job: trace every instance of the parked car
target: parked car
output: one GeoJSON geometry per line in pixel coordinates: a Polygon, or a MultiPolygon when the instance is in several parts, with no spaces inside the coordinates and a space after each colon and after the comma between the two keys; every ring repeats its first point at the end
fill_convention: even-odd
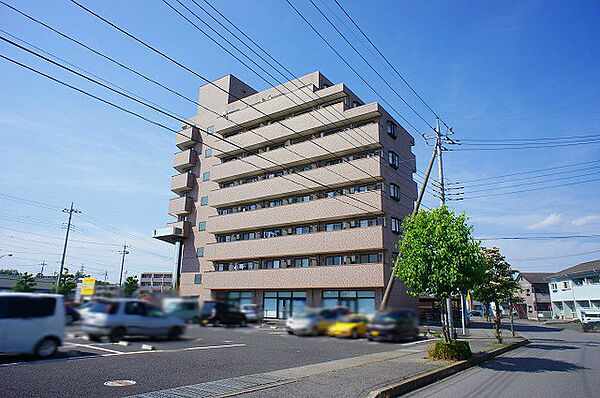
{"type": "Polygon", "coordinates": [[[286,328],[289,334],[306,335],[313,335],[313,336],[325,334],[330,326],[337,321],[340,317],[348,314],[349,310],[345,307],[337,307],[324,309],[314,308],[308,308],[297,314],[295,314],[286,321],[286,328]]]}
{"type": "Polygon", "coordinates": [[[181,319],[187,322],[193,322],[195,323],[199,322],[200,316],[198,301],[196,298],[165,298],[163,301],[163,309],[168,315],[176,317],[181,319]]]}
{"type": "Polygon", "coordinates": [[[70,325],[80,320],[81,316],[79,312],[70,306],[66,305],[65,308],[65,323],[66,325],[70,325]]]}
{"type": "Polygon", "coordinates": [[[399,310],[392,310],[380,311],[376,313],[372,321],[368,324],[367,331],[367,336],[369,340],[383,340],[396,342],[401,340],[414,339],[418,338],[419,332],[418,323],[416,314],[411,309],[403,309],[399,310]]]}
{"type": "Polygon", "coordinates": [[[366,335],[368,319],[364,315],[358,314],[350,314],[338,318],[340,319],[328,328],[328,335],[335,337],[347,337],[356,338],[363,337],[366,335]]]}
{"type": "Polygon", "coordinates": [[[214,326],[224,325],[233,326],[231,325],[245,326],[247,322],[246,315],[239,310],[236,306],[224,302],[214,301],[205,301],[200,312],[200,325],[203,326],[210,324],[214,326]]]}
{"type": "Polygon", "coordinates": [[[178,339],[185,331],[185,322],[178,318],[165,314],[162,309],[145,301],[136,299],[120,299],[110,300],[102,299],[94,302],[82,324],[82,329],[88,336],[91,341],[99,341],[103,336],[107,336],[113,342],[121,340],[126,336],[132,336],[136,335],[157,337],[164,336],[170,339],[178,339]]]}
{"type": "Polygon", "coordinates": [[[262,309],[256,304],[244,304],[240,306],[240,311],[245,314],[248,322],[262,322],[264,314],[262,309]]]}
{"type": "Polygon", "coordinates": [[[468,313],[469,317],[483,317],[483,312],[479,310],[473,310],[468,313]]]}
{"type": "Polygon", "coordinates": [[[55,354],[59,346],[63,345],[65,320],[65,307],[62,295],[24,293],[0,293],[0,353],[31,354],[41,358],[47,358],[55,354]]]}
{"type": "Polygon", "coordinates": [[[94,302],[93,300],[83,303],[75,309],[79,312],[81,319],[85,318],[86,314],[88,313],[94,302]]]}

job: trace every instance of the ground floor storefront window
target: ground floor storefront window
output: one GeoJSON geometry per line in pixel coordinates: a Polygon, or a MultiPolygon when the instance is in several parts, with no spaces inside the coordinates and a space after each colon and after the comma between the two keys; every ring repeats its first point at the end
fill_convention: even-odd
{"type": "Polygon", "coordinates": [[[263,306],[264,310],[264,317],[267,318],[286,319],[293,315],[302,311],[306,305],[306,291],[265,291],[264,294],[263,306]]]}
{"type": "Polygon", "coordinates": [[[244,304],[249,304],[253,303],[253,293],[250,291],[233,291],[229,292],[228,291],[227,302],[230,304],[238,307],[244,304]]]}
{"type": "Polygon", "coordinates": [[[375,311],[375,290],[326,290],[322,292],[322,304],[324,308],[339,306],[344,306],[349,308],[352,313],[369,314],[373,314],[375,311]]]}

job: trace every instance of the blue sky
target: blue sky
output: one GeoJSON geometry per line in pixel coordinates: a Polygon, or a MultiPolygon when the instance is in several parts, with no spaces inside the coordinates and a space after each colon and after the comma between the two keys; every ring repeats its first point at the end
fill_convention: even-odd
{"type": "MultiPolygon", "coordinates": [[[[72,270],[81,268],[101,278],[107,269],[109,281],[118,279],[119,243],[132,244],[125,268],[131,275],[146,270],[171,270],[171,246],[149,239],[151,230],[171,220],[167,208],[175,136],[1,60],[0,65],[0,194],[0,253],[11,250],[15,255],[0,259],[0,267],[38,271],[41,260],[48,262],[47,272],[57,267],[66,215],[59,211],[73,200],[83,213],[75,216],[75,228],[67,262],[72,270]],[[5,195],[44,202],[58,208],[39,207],[5,195]],[[102,228],[96,220],[111,225],[102,228]]],[[[421,96],[454,128],[455,139],[531,139],[600,134],[600,59],[599,3],[595,2],[548,3],[539,1],[491,2],[379,2],[344,1],[344,7],[421,96]]],[[[600,233],[599,183],[592,174],[598,169],[598,162],[579,167],[577,172],[524,180],[522,174],[499,185],[474,186],[478,179],[600,159],[600,145],[591,141],[583,145],[520,150],[469,151],[466,144],[444,154],[447,180],[465,186],[464,196],[477,189],[493,189],[472,195],[495,194],[484,198],[448,203],[452,208],[469,214],[477,237],[577,235],[600,233]],[[581,184],[499,196],[502,192],[589,180],[581,184]]],[[[387,100],[394,109],[422,132],[428,129],[378,78],[337,35],[307,0],[292,1],[376,90],[377,96],[327,48],[283,0],[271,1],[214,1],[214,5],[297,76],[320,70],[333,82],[344,82],[366,102],[387,100]]],[[[81,1],[88,6],[212,80],[231,73],[261,91],[270,86],[173,13],[161,0],[149,1],[81,1]]],[[[203,82],[104,25],[68,1],[13,2],[16,7],[193,98],[203,82]]],[[[194,105],[155,87],[72,44],[0,5],[0,28],[188,118],[196,112],[194,105]]],[[[498,245],[515,267],[524,271],[554,271],[600,256],[598,238],[554,240],[485,240],[485,245],[498,245]]],[[[2,43],[0,52],[176,128],[179,124],[100,90],[2,43]]],[[[434,117],[369,51],[364,54],[413,107],[433,125],[434,117]]],[[[425,170],[431,149],[414,131],[418,169],[425,170]]],[[[331,20],[351,26],[331,0],[314,0],[329,15],[324,3],[338,14],[331,20]]],[[[438,201],[429,196],[424,203],[433,207],[438,201]]],[[[340,28],[351,41],[357,42],[345,27],[340,28]]]]}

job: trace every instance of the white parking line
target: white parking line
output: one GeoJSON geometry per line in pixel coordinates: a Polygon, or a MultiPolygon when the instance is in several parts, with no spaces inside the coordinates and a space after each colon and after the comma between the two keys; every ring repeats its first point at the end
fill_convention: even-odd
{"type": "MultiPolygon", "coordinates": [[[[2,364],[0,364],[0,368],[7,367],[31,364],[45,363],[65,361],[85,359],[103,358],[108,357],[143,354],[168,353],[203,350],[219,349],[241,347],[245,347],[247,344],[229,344],[227,345],[218,345],[206,346],[190,347],[178,349],[168,349],[148,351],[139,351],[125,352],[117,351],[104,354],[90,355],[69,357],[52,359],[31,361],[25,361],[2,364]]],[[[99,347],[92,347],[95,348],[99,347]]]]}
{"type": "Polygon", "coordinates": [[[102,351],[110,352],[111,353],[122,353],[122,351],[114,350],[102,347],[84,344],[77,343],[65,342],[65,345],[73,346],[82,347],[90,349],[94,349],[102,351]]]}

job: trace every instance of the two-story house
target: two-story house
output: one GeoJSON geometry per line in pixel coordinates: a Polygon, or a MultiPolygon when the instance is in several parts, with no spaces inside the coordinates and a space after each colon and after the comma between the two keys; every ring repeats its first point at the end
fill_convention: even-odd
{"type": "Polygon", "coordinates": [[[551,304],[549,288],[546,278],[552,275],[552,273],[519,273],[516,280],[521,286],[521,291],[519,295],[524,301],[516,306],[520,318],[526,319],[539,320],[548,319],[552,317],[551,304]]]}
{"type": "Polygon", "coordinates": [[[600,260],[595,260],[576,265],[556,273],[546,278],[549,285],[553,317],[571,319],[575,318],[581,319],[581,311],[589,309],[600,310],[600,260]]]}

